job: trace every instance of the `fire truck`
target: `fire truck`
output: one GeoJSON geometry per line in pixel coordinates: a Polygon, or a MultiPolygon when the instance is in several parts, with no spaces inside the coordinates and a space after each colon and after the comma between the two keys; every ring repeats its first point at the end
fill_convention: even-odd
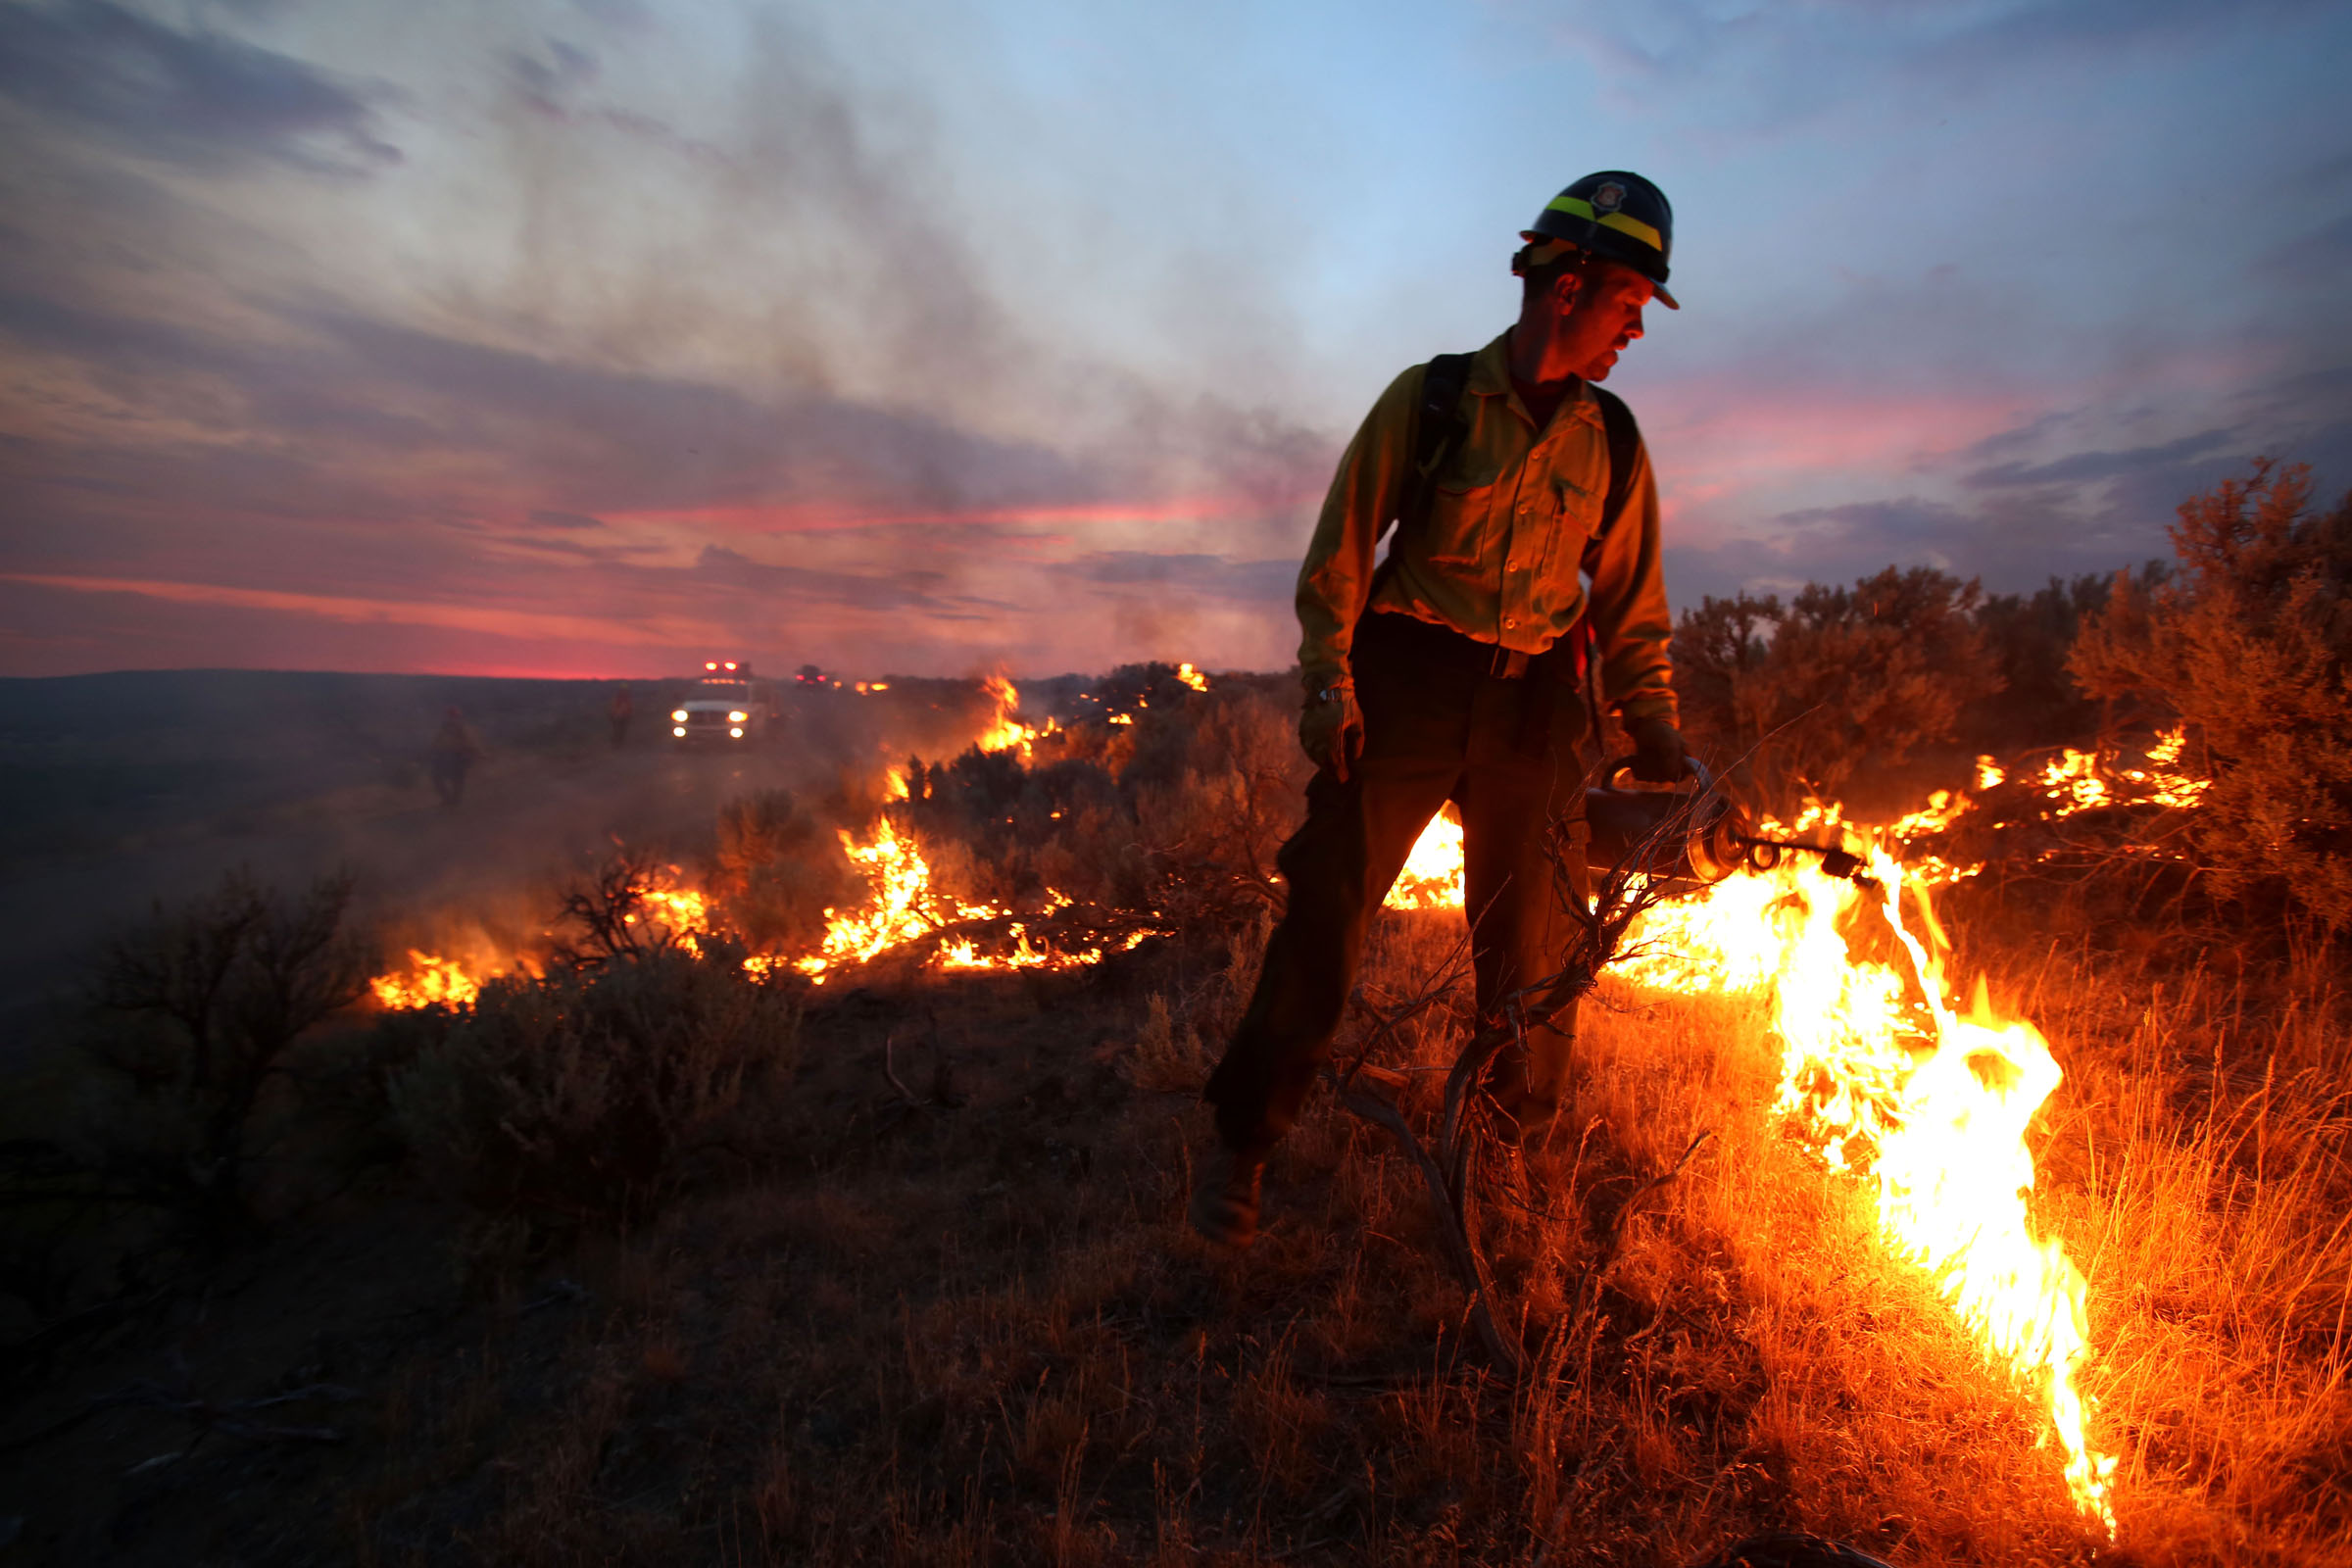
{"type": "Polygon", "coordinates": [[[756,680],[748,661],[707,661],[701,676],[668,715],[673,744],[681,746],[706,744],[744,748],[769,739],[776,725],[775,708],[763,682],[756,680]]]}

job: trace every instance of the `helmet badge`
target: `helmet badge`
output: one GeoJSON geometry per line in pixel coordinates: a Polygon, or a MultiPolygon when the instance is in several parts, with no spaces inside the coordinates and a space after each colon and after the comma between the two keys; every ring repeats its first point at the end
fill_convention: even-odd
{"type": "Polygon", "coordinates": [[[1620,183],[1609,181],[1601,184],[1594,190],[1591,198],[1591,205],[1596,213],[1614,213],[1621,207],[1627,194],[1626,188],[1620,183]]]}

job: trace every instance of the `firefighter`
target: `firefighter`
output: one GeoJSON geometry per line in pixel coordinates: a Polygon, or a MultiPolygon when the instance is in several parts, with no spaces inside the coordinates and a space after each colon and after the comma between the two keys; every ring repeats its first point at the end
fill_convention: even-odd
{"type": "Polygon", "coordinates": [[[615,686],[608,706],[612,748],[616,751],[624,748],[627,734],[633,715],[633,700],[630,687],[623,683],[615,686]]]}
{"type": "MultiPolygon", "coordinates": [[[[1507,998],[1556,972],[1568,930],[1563,898],[1590,899],[1584,852],[1583,662],[1596,661],[1598,689],[1637,746],[1637,777],[1670,783],[1688,770],[1666,653],[1671,622],[1661,576],[1657,498],[1645,452],[1625,405],[1598,388],[1655,303],[1679,309],[1667,288],[1672,215],[1664,194],[1639,174],[1604,171],[1571,183],[1538,215],[1512,261],[1523,290],[1517,322],[1474,355],[1447,355],[1404,370],[1378,400],[1341,461],[1297,580],[1305,702],[1298,737],[1315,764],[1304,822],[1278,856],[1290,892],[1250,1003],[1203,1095],[1214,1107],[1218,1141],[1202,1162],[1189,1217],[1209,1240],[1247,1247],[1256,1236],[1264,1159],[1296,1119],[1340,1021],[1369,924],[1423,828],[1449,800],[1460,809],[1478,1006],[1490,1018],[1507,998]],[[1393,521],[1398,530],[1377,570],[1374,545],[1393,521]]],[[[1529,1020],[1521,1042],[1498,1057],[1489,1089],[1525,1143],[1544,1137],[1560,1107],[1575,1026],[1573,1010],[1529,1020]]]]}
{"type": "Polygon", "coordinates": [[[483,750],[481,742],[457,706],[446,708],[443,721],[429,749],[430,772],[437,797],[445,808],[455,808],[462,801],[468,771],[483,750]]]}

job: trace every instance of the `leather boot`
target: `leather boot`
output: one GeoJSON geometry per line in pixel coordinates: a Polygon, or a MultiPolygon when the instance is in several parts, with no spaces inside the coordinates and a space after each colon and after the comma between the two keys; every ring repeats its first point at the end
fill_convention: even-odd
{"type": "Polygon", "coordinates": [[[1257,1237],[1264,1157],[1262,1152],[1236,1151],[1219,1142],[1202,1156],[1188,1212],[1193,1227],[1208,1241],[1238,1249],[1247,1249],[1257,1237]]]}

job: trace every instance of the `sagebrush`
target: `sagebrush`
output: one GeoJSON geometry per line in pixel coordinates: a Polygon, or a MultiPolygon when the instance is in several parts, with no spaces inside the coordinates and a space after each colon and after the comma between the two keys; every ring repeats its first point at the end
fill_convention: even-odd
{"type": "Polygon", "coordinates": [[[788,990],[743,973],[739,956],[664,949],[619,956],[595,968],[495,980],[466,1008],[438,1011],[437,1035],[388,1086],[394,1114],[427,1175],[479,1210],[565,1221],[604,1220],[646,1211],[694,1178],[729,1147],[758,1147],[758,1130],[743,1122],[743,1112],[793,1071],[801,1006],[788,990]]]}

